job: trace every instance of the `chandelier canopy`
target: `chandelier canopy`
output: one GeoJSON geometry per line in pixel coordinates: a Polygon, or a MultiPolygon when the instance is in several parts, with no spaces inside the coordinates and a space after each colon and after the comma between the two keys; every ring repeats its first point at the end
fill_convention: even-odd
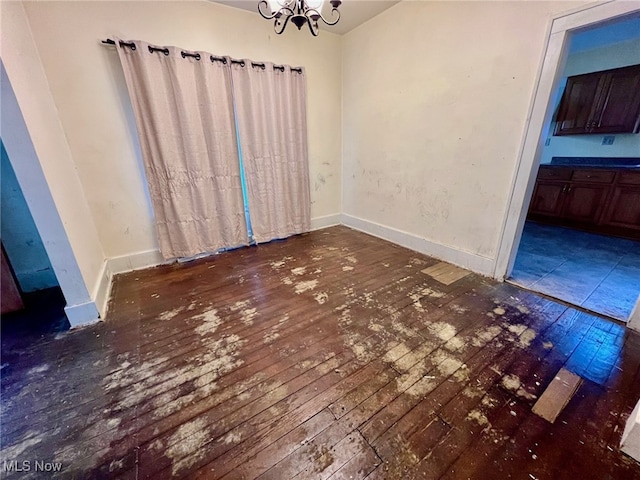
{"type": "Polygon", "coordinates": [[[263,18],[270,20],[274,19],[274,29],[277,34],[281,34],[285,29],[290,19],[299,30],[307,23],[312,34],[317,37],[319,28],[318,21],[321,20],[328,25],[336,25],[341,17],[338,8],[342,2],[339,0],[330,0],[331,8],[331,19],[326,19],[321,13],[324,0],[261,0],[258,5],[258,11],[263,18]]]}

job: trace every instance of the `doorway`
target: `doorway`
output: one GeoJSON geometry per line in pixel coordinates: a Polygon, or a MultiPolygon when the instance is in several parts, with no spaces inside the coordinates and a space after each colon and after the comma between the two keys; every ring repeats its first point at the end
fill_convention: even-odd
{"type": "MultiPolygon", "coordinates": [[[[630,239],[588,232],[590,219],[594,221],[593,227],[597,230],[597,219],[607,215],[606,196],[612,196],[614,188],[608,182],[615,181],[618,170],[628,176],[628,172],[635,172],[640,164],[640,139],[637,134],[607,135],[555,135],[553,130],[559,127],[553,120],[545,127],[546,133],[537,180],[514,267],[508,280],[520,286],[622,321],[628,321],[640,291],[640,235],[634,240],[635,230],[629,230],[630,239]],[[581,229],[580,214],[584,216],[586,224],[581,229]],[[558,178],[566,174],[567,179],[558,178]]],[[[631,15],[572,35],[570,45],[559,88],[552,96],[555,111],[569,76],[581,75],[595,76],[592,72],[631,67],[640,64],[640,16],[631,15]]],[[[627,98],[632,98],[635,92],[629,90],[627,98]]],[[[622,203],[615,208],[627,208],[622,203]]]]}
{"type": "MultiPolygon", "coordinates": [[[[532,222],[529,214],[529,202],[532,197],[540,164],[554,163],[555,157],[582,157],[621,158],[627,156],[630,163],[640,163],[637,153],[640,135],[616,135],[614,145],[601,145],[603,138],[587,135],[575,136],[581,141],[568,150],[563,144],[569,137],[553,137],[552,130],[557,107],[568,76],[576,74],[576,68],[588,68],[589,51],[611,49],[613,44],[627,43],[638,51],[633,42],[640,42],[638,38],[640,10],[615,3],[591,7],[557,18],[553,22],[526,133],[495,268],[495,277],[507,279],[522,286],[619,320],[628,320],[640,292],[640,281],[636,272],[640,269],[640,243],[628,240],[610,238],[548,224],[532,222]],[[620,299],[619,305],[603,305],[603,299],[620,299]]],[[[591,71],[611,69],[620,66],[610,63],[623,61],[624,54],[607,54],[601,67],[591,71]]],[[[640,59],[630,60],[633,64],[640,64],[640,59]]]]}
{"type": "Polygon", "coordinates": [[[1,330],[3,357],[3,364],[7,353],[28,345],[45,334],[66,331],[71,327],[64,313],[65,302],[57,278],[10,161],[3,142],[0,140],[0,192],[1,198],[0,205],[3,270],[2,287],[2,315],[1,330]]]}
{"type": "Polygon", "coordinates": [[[72,327],[94,321],[100,317],[95,304],[91,299],[74,253],[66,233],[64,225],[59,215],[24,118],[2,60],[0,60],[0,87],[2,110],[0,121],[0,135],[11,166],[45,249],[60,289],[65,315],[72,327]]]}

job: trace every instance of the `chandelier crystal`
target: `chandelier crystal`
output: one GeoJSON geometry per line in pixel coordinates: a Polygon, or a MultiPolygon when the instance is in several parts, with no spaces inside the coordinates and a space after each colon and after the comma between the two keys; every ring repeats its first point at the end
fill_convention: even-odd
{"type": "Polygon", "coordinates": [[[258,11],[263,18],[270,20],[274,19],[274,29],[277,34],[281,34],[285,29],[290,19],[299,30],[307,23],[313,36],[317,36],[319,30],[318,21],[321,20],[328,25],[336,25],[340,19],[340,14],[338,8],[342,2],[339,0],[330,0],[331,8],[331,18],[327,19],[321,13],[324,0],[261,0],[258,5],[258,11]]]}

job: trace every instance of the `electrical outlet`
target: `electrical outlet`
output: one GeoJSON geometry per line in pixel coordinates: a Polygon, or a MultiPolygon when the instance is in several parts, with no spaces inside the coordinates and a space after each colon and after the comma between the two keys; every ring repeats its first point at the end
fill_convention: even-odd
{"type": "Polygon", "coordinates": [[[612,145],[614,142],[615,136],[603,136],[602,145],[612,145]]]}

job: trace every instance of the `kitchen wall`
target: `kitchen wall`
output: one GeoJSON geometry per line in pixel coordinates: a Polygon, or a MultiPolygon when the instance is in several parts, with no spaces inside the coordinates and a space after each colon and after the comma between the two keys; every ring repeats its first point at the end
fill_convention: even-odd
{"type": "Polygon", "coordinates": [[[3,144],[0,141],[0,187],[1,199],[0,203],[1,233],[2,242],[21,289],[25,293],[31,292],[57,286],[57,281],[42,241],[14,172],[3,144]]]}
{"type": "MultiPolygon", "coordinates": [[[[547,140],[549,144],[544,147],[541,159],[542,164],[550,163],[553,156],[616,157],[640,157],[640,134],[616,134],[613,145],[602,145],[603,135],[587,135],[553,136],[555,121],[544,130],[548,133],[547,140]]],[[[567,77],[587,73],[632,65],[640,64],[640,38],[570,54],[567,59],[561,86],[555,95],[555,101],[556,109],[559,104],[567,77]]]]}
{"type": "Polygon", "coordinates": [[[486,273],[491,273],[531,101],[552,15],[579,7],[575,2],[401,2],[343,37],[343,209],[347,223],[389,238],[403,239],[405,244],[486,273]]]}
{"type": "Polygon", "coordinates": [[[113,36],[129,39],[141,39],[160,45],[174,45],[190,50],[202,50],[221,55],[267,61],[305,67],[307,72],[309,146],[312,195],[312,218],[335,215],[341,211],[341,139],[340,94],[341,86],[340,37],[326,32],[315,38],[305,32],[300,33],[291,28],[281,36],[274,34],[272,24],[255,14],[205,1],[124,2],[23,2],[59,117],[106,256],[110,258],[157,250],[152,211],[143,174],[130,103],[115,48],[102,45],[100,40],[113,36]]]}

